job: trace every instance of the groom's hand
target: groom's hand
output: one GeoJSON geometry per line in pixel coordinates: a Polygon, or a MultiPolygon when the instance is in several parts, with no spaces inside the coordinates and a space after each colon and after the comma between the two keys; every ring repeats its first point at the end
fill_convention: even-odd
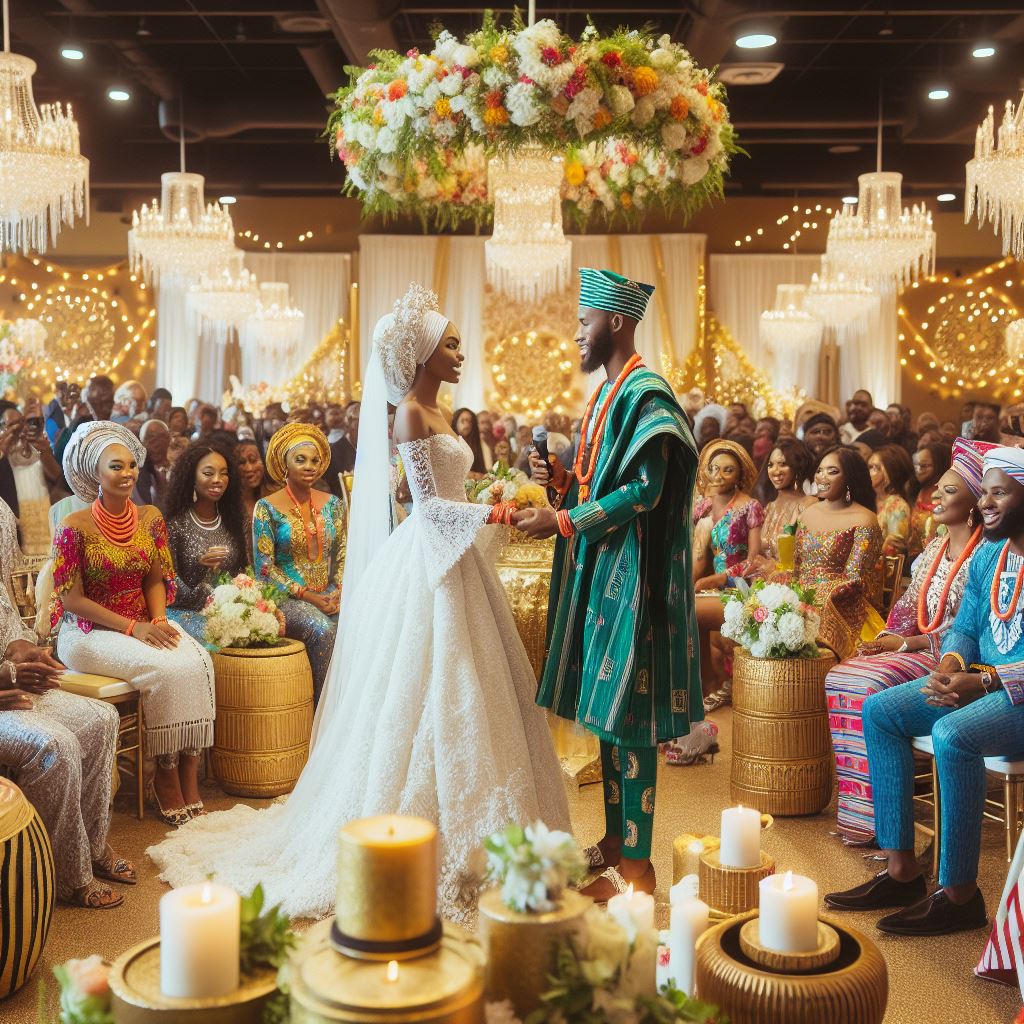
{"type": "Polygon", "coordinates": [[[513,526],[534,539],[545,539],[553,536],[558,532],[556,516],[554,510],[528,508],[515,513],[512,522],[513,526]]]}

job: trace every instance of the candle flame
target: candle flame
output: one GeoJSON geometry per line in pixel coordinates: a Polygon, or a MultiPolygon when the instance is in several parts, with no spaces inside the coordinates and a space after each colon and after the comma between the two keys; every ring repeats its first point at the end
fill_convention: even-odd
{"type": "Polygon", "coordinates": [[[783,885],[782,887],[784,891],[788,891],[794,888],[793,872],[791,870],[786,872],[783,881],[783,885]]]}
{"type": "Polygon", "coordinates": [[[397,983],[399,976],[399,963],[395,959],[388,962],[386,970],[386,981],[391,984],[397,983]]]}
{"type": "Polygon", "coordinates": [[[689,848],[689,852],[697,854],[703,852],[705,847],[703,841],[698,839],[691,842],[689,848]]]}
{"type": "Polygon", "coordinates": [[[208,904],[213,902],[212,888],[209,882],[203,884],[200,895],[200,901],[205,904],[208,904]]]}
{"type": "Polygon", "coordinates": [[[739,803],[736,809],[740,811],[742,811],[744,808],[742,804],[743,803],[739,803]]]}
{"type": "Polygon", "coordinates": [[[634,893],[634,887],[632,883],[630,883],[627,888],[624,895],[627,900],[632,900],[634,893]]]}

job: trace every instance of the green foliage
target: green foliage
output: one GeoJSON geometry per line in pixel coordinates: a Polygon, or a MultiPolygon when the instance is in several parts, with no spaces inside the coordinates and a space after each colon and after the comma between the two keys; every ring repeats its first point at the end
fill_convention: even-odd
{"type": "Polygon", "coordinates": [[[279,906],[275,906],[263,913],[265,897],[262,885],[258,884],[251,894],[241,899],[241,927],[240,968],[245,973],[251,973],[260,968],[281,968],[285,963],[290,952],[296,946],[296,938],[291,929],[290,919],[280,912],[279,906]]]}

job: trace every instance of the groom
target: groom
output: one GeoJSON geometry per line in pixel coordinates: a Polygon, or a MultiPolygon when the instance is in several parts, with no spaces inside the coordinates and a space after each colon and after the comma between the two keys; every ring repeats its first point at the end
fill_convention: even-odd
{"type": "Polygon", "coordinates": [[[607,834],[586,856],[591,868],[605,870],[584,892],[602,902],[629,886],[654,893],[655,874],[651,859],[658,743],[690,732],[691,722],[703,719],[692,582],[691,505],[698,458],[691,431],[668,382],[642,364],[633,339],[654,288],[612,272],[582,268],[577,338],[584,374],[603,368],[607,378],[588,405],[574,467],[568,473],[553,455],[545,462],[533,452],[530,466],[535,480],[548,485],[554,509],[526,509],[515,516],[514,525],[535,539],[558,535],[552,573],[548,625],[548,655],[537,701],[563,718],[579,721],[600,738],[607,834]]]}

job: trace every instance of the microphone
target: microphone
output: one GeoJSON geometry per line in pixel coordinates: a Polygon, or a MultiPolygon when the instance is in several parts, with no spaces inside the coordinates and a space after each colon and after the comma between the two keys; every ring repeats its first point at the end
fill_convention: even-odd
{"type": "Polygon", "coordinates": [[[547,467],[549,457],[548,446],[548,430],[543,426],[535,426],[532,430],[533,444],[536,451],[547,467]]]}

